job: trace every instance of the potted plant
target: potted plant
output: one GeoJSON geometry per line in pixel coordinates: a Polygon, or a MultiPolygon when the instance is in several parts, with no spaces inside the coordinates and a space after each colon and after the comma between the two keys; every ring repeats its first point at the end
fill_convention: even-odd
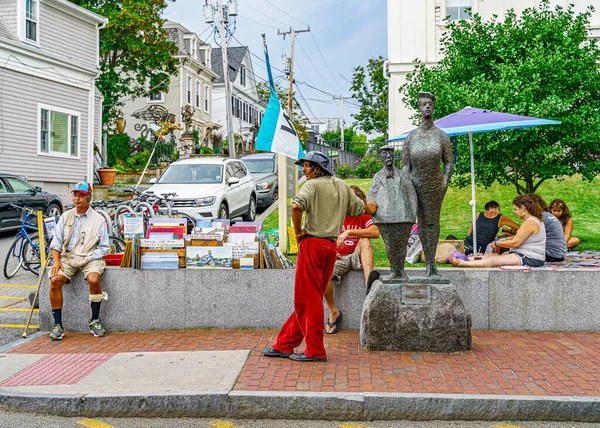
{"type": "Polygon", "coordinates": [[[110,186],[114,184],[117,172],[117,170],[113,168],[107,167],[103,168],[99,168],[97,171],[100,178],[101,183],[106,186],[110,186]]]}

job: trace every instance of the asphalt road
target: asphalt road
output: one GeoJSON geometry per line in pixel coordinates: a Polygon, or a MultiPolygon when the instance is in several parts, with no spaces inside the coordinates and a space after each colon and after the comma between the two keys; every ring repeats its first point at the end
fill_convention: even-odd
{"type": "Polygon", "coordinates": [[[565,422],[558,423],[546,422],[501,422],[463,421],[435,421],[429,422],[407,421],[348,422],[334,421],[263,420],[227,420],[214,418],[210,419],[195,419],[191,418],[173,419],[113,418],[105,418],[89,419],[80,417],[69,418],[23,413],[0,412],[0,426],[4,427],[47,428],[79,427],[102,428],[135,428],[139,427],[158,428],[185,428],[189,427],[210,428],[535,428],[598,427],[598,424],[577,423],[565,422]]]}
{"type": "MultiPolygon", "coordinates": [[[[28,298],[29,294],[35,291],[37,285],[38,277],[31,273],[22,269],[11,279],[6,279],[3,272],[4,264],[9,248],[14,240],[17,231],[0,233],[0,347],[7,344],[21,339],[29,313],[30,306],[28,298]]],[[[34,312],[31,324],[37,327],[39,320],[38,313],[34,312]]],[[[34,333],[38,328],[29,329],[29,334],[34,333]]]]}

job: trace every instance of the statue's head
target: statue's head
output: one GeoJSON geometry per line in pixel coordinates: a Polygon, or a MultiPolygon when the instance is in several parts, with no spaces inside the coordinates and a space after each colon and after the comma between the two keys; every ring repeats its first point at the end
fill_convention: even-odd
{"type": "Polygon", "coordinates": [[[433,115],[435,104],[436,99],[434,95],[428,92],[419,92],[418,96],[420,101],[418,102],[420,113],[421,111],[422,118],[426,119],[430,119],[433,115]]]}
{"type": "Polygon", "coordinates": [[[381,160],[384,164],[388,168],[393,166],[394,156],[394,147],[390,145],[385,145],[381,147],[378,150],[380,154],[380,158],[381,160]]]}

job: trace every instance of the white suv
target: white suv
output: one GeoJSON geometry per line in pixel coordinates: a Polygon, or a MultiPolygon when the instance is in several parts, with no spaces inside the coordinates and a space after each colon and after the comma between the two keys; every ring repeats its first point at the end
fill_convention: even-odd
{"type": "Polygon", "coordinates": [[[197,219],[204,218],[214,218],[231,219],[242,216],[245,221],[254,221],[256,213],[257,201],[255,182],[243,162],[230,158],[207,158],[182,159],[171,164],[148,190],[157,195],[174,192],[178,195],[173,198],[173,209],[187,214],[197,219]]]}

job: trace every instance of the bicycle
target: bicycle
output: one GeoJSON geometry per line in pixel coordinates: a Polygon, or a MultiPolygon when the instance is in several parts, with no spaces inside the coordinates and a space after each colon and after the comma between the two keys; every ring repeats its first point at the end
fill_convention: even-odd
{"type": "MultiPolygon", "coordinates": [[[[40,261],[41,257],[37,224],[37,211],[14,204],[9,204],[14,208],[21,210],[21,227],[9,249],[4,265],[4,276],[9,279],[15,276],[22,266],[26,270],[36,274],[39,269],[40,261]],[[30,231],[35,233],[29,233],[30,231]]],[[[49,255],[49,242],[46,242],[46,254],[49,255]]]]}

